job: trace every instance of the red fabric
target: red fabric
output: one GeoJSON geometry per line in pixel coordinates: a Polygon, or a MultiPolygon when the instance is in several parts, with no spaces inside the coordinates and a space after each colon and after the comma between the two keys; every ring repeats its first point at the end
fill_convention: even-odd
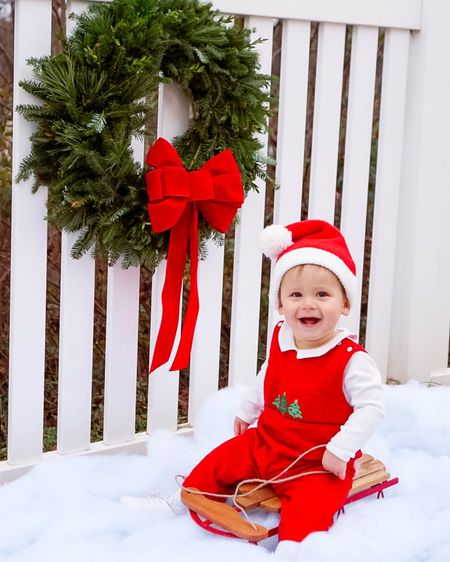
{"type": "MultiPolygon", "coordinates": [[[[257,426],[217,447],[196,466],[184,483],[187,487],[194,487],[206,492],[232,493],[237,483],[248,478],[270,479],[277,475],[302,453],[313,446],[328,442],[352,412],[352,408],[346,402],[342,387],[344,370],[352,354],[363,349],[357,343],[347,339],[324,355],[316,358],[297,359],[295,351],[280,352],[278,341],[279,326],[274,331],[265,381],[265,405],[257,426]],[[282,413],[272,404],[275,398],[285,392],[288,404],[297,399],[303,417],[298,419],[282,413]]],[[[354,458],[347,463],[346,479],[342,480],[330,474],[324,474],[302,477],[287,483],[276,484],[274,488],[282,503],[279,539],[300,541],[312,532],[326,530],[332,525],[334,515],[347,498],[354,474],[354,458]]],[[[307,471],[322,470],[321,460],[324,448],[303,457],[285,476],[307,471]]]]}
{"type": "Polygon", "coordinates": [[[302,248],[314,248],[328,252],[335,255],[343,261],[353,275],[356,275],[356,267],[344,238],[340,231],[332,225],[324,221],[312,219],[293,223],[286,227],[292,234],[292,239],[293,243],[280,254],[277,259],[278,259],[290,251],[302,248]]]}
{"type": "MultiPolygon", "coordinates": [[[[228,440],[208,454],[193,470],[184,482],[184,486],[195,488],[205,492],[232,494],[237,484],[243,480],[253,478],[268,479],[278,474],[288,465],[288,461],[284,456],[276,454],[262,438],[257,429],[251,428],[241,435],[228,440]]],[[[334,515],[344,503],[351,487],[354,473],[353,460],[347,464],[346,480],[341,480],[333,475],[323,474],[302,477],[289,483],[272,485],[282,502],[279,530],[279,540],[289,540],[300,541],[312,532],[326,530],[332,525],[334,515]]],[[[303,460],[298,463],[297,473],[324,469],[316,462],[309,462],[303,460]]]]}
{"type": "Polygon", "coordinates": [[[199,211],[213,228],[223,233],[227,231],[244,200],[244,194],[238,166],[230,149],[212,158],[196,171],[188,171],[184,168],[180,158],[173,146],[163,138],[159,138],[150,149],[146,160],[154,169],[146,174],[146,182],[149,199],[148,210],[153,232],[161,232],[171,229],[165,281],[162,293],[162,317],[151,365],[150,373],[167,362],[171,353],[178,325],[179,310],[182,279],[188,251],[191,265],[191,285],[188,306],[177,353],[170,370],[177,370],[187,367],[199,308],[199,302],[197,282],[198,258],[198,213],[199,211]]]}
{"type": "MultiPolygon", "coordinates": [[[[363,347],[349,339],[345,339],[323,356],[297,359],[295,350],[281,352],[278,341],[278,335],[282,322],[274,329],[264,387],[265,406],[258,422],[258,429],[267,443],[289,456],[295,457],[300,453],[316,445],[329,442],[352,413],[352,408],[347,402],[342,389],[344,369],[350,357],[357,351],[363,351],[363,347]],[[283,414],[273,403],[275,399],[285,393],[288,406],[297,400],[302,414],[301,418],[295,419],[287,413],[283,414]]],[[[324,450],[318,450],[309,457],[320,461],[324,450]]]]}

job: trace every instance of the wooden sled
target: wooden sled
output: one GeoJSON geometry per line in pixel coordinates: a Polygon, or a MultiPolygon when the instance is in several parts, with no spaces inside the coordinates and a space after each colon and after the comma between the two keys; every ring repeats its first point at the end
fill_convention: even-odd
{"type": "MultiPolygon", "coordinates": [[[[240,516],[238,509],[226,503],[212,500],[198,493],[192,493],[186,490],[181,491],[181,501],[187,506],[194,521],[204,529],[219,535],[244,539],[254,544],[278,533],[278,527],[269,529],[261,525],[251,523],[240,516]]],[[[355,463],[356,471],[352,488],[347,499],[339,511],[338,515],[345,510],[343,506],[373,494],[377,494],[377,497],[384,497],[383,490],[398,483],[398,478],[391,478],[383,463],[364,453],[355,463]]],[[[266,486],[251,494],[237,499],[237,504],[247,511],[258,508],[271,512],[279,512],[281,507],[281,501],[270,486],[266,486]]],[[[247,484],[240,487],[239,493],[246,493],[257,486],[254,484],[247,484]]]]}

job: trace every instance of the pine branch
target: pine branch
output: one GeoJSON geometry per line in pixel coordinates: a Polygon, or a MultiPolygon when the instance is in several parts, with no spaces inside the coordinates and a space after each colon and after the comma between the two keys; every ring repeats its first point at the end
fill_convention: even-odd
{"type": "MultiPolygon", "coordinates": [[[[147,211],[147,199],[143,168],[132,158],[131,138],[145,138],[145,126],[157,106],[157,90],[160,83],[177,83],[192,102],[194,118],[190,128],[174,142],[186,169],[197,169],[210,158],[226,148],[231,148],[241,171],[245,191],[256,188],[255,179],[260,177],[267,181],[266,168],[271,161],[258,153],[262,149],[256,134],[266,130],[269,114],[270,78],[260,74],[257,51],[248,31],[216,13],[210,5],[196,0],[114,0],[108,3],[92,3],[87,11],[75,17],[76,25],[72,35],[63,41],[63,52],[55,56],[30,59],[34,78],[23,82],[21,87],[43,103],[23,105],[17,109],[25,118],[35,124],[30,153],[21,163],[18,179],[34,178],[34,191],[44,185],[48,187],[48,221],[70,232],[83,231],[73,248],[73,256],[79,257],[87,252],[107,256],[111,264],[121,259],[124,267],[140,264],[154,268],[167,253],[169,234],[152,234],[147,211]]],[[[200,254],[205,250],[204,241],[213,234],[210,224],[200,220],[200,254]]]]}

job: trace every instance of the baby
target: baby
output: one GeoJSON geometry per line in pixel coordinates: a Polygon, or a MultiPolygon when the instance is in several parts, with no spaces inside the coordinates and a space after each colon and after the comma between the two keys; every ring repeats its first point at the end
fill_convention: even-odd
{"type": "Polygon", "coordinates": [[[312,471],[323,472],[275,484],[274,488],[281,501],[278,554],[294,556],[299,542],[312,532],[326,530],[332,525],[334,515],[343,504],[352,486],[355,459],[361,455],[361,449],[384,415],[382,383],[380,374],[373,360],[348,331],[337,327],[340,317],[348,315],[358,290],[355,265],[342,234],[331,224],[318,220],[306,220],[286,226],[272,225],[264,230],[262,241],[264,253],[274,260],[270,293],[270,302],[284,318],[275,326],[268,356],[239,410],[234,423],[235,436],[212,451],[196,466],[184,482],[184,486],[212,493],[232,493],[239,481],[252,478],[271,479],[278,475],[304,452],[311,450],[282,477],[312,471]]]}

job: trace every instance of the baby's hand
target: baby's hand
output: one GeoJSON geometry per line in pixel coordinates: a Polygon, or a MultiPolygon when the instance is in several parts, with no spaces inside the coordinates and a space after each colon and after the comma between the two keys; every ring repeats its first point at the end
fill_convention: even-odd
{"type": "Polygon", "coordinates": [[[234,432],[235,436],[237,436],[243,434],[248,428],[250,424],[244,421],[240,418],[236,417],[234,421],[234,432]]]}
{"type": "Polygon", "coordinates": [[[330,472],[342,480],[345,479],[347,463],[336,456],[326,449],[323,456],[322,461],[322,465],[324,469],[330,472]]]}

